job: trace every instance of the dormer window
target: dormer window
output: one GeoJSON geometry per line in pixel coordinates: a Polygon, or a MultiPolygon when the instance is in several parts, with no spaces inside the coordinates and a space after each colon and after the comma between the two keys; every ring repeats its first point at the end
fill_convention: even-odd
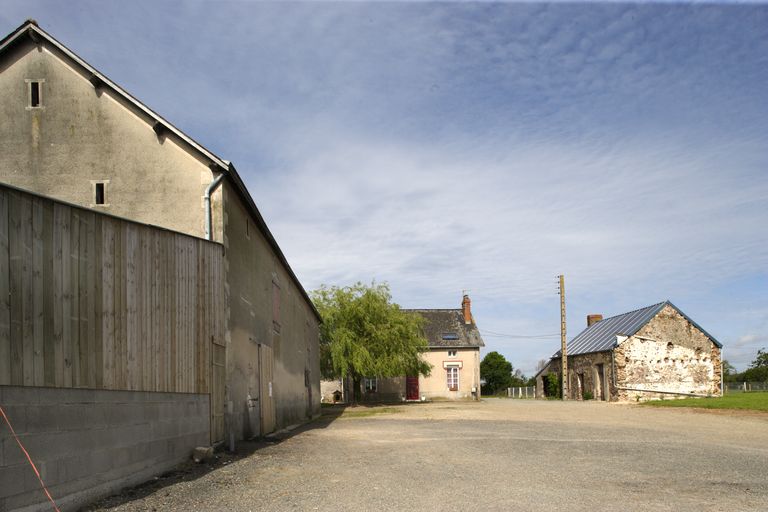
{"type": "Polygon", "coordinates": [[[42,96],[42,85],[45,81],[42,79],[28,79],[24,81],[28,84],[28,104],[27,109],[34,109],[43,107],[42,96]]]}

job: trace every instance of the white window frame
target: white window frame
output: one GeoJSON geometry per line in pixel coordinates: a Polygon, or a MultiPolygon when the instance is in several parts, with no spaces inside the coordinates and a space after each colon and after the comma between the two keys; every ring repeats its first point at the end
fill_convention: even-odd
{"type": "Polygon", "coordinates": [[[446,366],[446,381],[447,387],[449,391],[458,391],[460,387],[460,368],[457,366],[446,366]],[[452,380],[452,375],[455,371],[455,388],[451,386],[452,380]]]}
{"type": "Polygon", "coordinates": [[[45,79],[25,79],[25,83],[27,84],[27,94],[28,100],[26,110],[37,110],[44,109],[43,96],[43,84],[45,83],[45,79]],[[32,106],[32,83],[38,83],[38,99],[39,101],[37,106],[32,106]]]}
{"type": "Polygon", "coordinates": [[[378,384],[377,377],[370,378],[366,377],[363,383],[363,389],[364,393],[378,393],[378,384]]]}
{"type": "Polygon", "coordinates": [[[92,197],[91,207],[109,207],[110,205],[108,198],[108,185],[110,182],[109,178],[104,180],[90,180],[92,191],[91,197],[92,197]],[[100,204],[96,204],[96,184],[104,184],[104,203],[100,204]]]}

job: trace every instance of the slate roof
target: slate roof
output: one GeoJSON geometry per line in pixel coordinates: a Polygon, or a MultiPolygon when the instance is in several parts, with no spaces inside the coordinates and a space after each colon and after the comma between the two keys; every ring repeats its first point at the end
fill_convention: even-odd
{"type": "Polygon", "coordinates": [[[404,311],[417,313],[425,319],[424,332],[430,348],[455,348],[484,347],[485,345],[475,323],[465,324],[462,309],[408,309],[404,311]]]}
{"type": "MultiPolygon", "coordinates": [[[[713,341],[719,347],[723,347],[720,343],[669,301],[666,301],[605,319],[590,326],[568,342],[567,351],[569,356],[611,350],[616,347],[616,335],[631,336],[635,334],[654,317],[667,305],[671,306],[687,320],[713,341]]],[[[559,350],[551,357],[556,358],[561,357],[561,351],[559,350]]]]}

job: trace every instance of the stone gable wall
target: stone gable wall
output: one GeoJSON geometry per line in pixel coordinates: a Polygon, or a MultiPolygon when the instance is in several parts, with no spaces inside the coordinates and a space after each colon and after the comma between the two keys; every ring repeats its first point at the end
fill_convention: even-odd
{"type": "Polygon", "coordinates": [[[666,306],[647,324],[634,335],[621,343],[615,350],[616,374],[620,387],[642,390],[623,389],[619,391],[619,400],[632,400],[654,398],[673,398],[682,396],[667,394],[674,393],[701,395],[719,395],[722,369],[719,349],[708,337],[670,306],[666,306]],[[668,393],[651,393],[658,390],[668,393]]]}

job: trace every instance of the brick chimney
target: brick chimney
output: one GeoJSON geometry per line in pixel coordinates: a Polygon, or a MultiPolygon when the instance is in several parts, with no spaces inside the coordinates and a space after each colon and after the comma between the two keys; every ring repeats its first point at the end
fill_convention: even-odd
{"type": "Polygon", "coordinates": [[[471,301],[468,295],[464,294],[462,302],[462,310],[465,324],[472,324],[473,320],[471,312],[471,301]]]}
{"type": "Polygon", "coordinates": [[[589,327],[596,323],[602,321],[604,317],[600,314],[591,314],[587,316],[587,326],[589,327]]]}

